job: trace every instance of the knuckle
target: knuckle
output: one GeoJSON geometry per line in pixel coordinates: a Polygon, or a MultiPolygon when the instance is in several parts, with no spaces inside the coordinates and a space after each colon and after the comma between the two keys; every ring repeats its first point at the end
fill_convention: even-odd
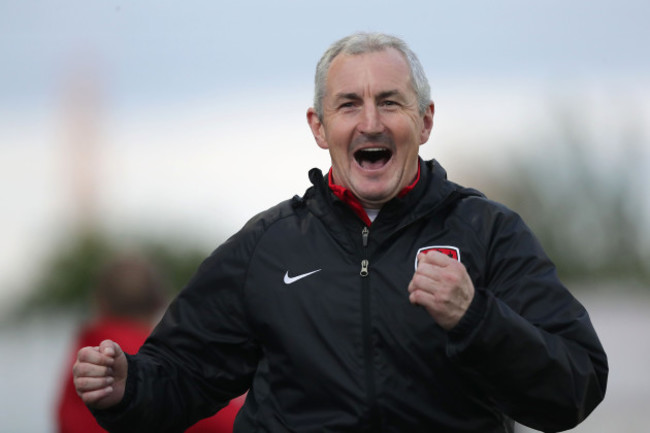
{"type": "Polygon", "coordinates": [[[77,352],[77,356],[78,360],[83,360],[89,358],[93,354],[94,350],[92,347],[83,347],[77,352]]]}
{"type": "Polygon", "coordinates": [[[83,392],[85,393],[95,391],[100,389],[106,385],[108,381],[103,379],[84,377],[79,379],[75,381],[75,387],[78,392],[83,392]]]}
{"type": "Polygon", "coordinates": [[[420,302],[421,300],[421,291],[417,290],[411,294],[414,301],[416,302],[420,302]]]}
{"type": "Polygon", "coordinates": [[[95,403],[96,399],[92,393],[83,393],[79,395],[81,396],[80,397],[84,403],[84,404],[89,405],[95,403]]]}
{"type": "Polygon", "coordinates": [[[87,378],[75,378],[74,380],[75,388],[79,391],[86,391],[88,388],[88,382],[87,378]]]}
{"type": "Polygon", "coordinates": [[[421,287],[422,281],[423,278],[421,274],[416,272],[413,277],[409,286],[410,290],[415,290],[421,287]]]}
{"type": "Polygon", "coordinates": [[[88,364],[78,362],[73,365],[73,376],[78,377],[87,375],[88,369],[88,364]]]}
{"type": "Polygon", "coordinates": [[[453,287],[457,286],[460,281],[460,275],[459,273],[455,271],[450,271],[452,272],[446,272],[443,277],[445,282],[450,286],[453,287]]]}

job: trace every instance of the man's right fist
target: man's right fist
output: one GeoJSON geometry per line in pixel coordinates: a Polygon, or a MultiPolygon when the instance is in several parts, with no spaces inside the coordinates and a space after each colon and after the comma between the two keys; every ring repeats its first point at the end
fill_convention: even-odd
{"type": "Polygon", "coordinates": [[[97,409],[106,409],[119,403],[124,396],[128,367],[126,357],[118,344],[110,340],[103,340],[99,346],[91,347],[85,347],[79,350],[76,361],[73,367],[73,379],[77,393],[87,406],[97,409]]]}

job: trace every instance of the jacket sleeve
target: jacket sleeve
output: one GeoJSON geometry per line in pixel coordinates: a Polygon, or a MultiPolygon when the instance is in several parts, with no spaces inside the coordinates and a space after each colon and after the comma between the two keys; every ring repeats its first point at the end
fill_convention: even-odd
{"type": "Polygon", "coordinates": [[[495,212],[481,223],[485,226],[472,228],[485,234],[485,266],[482,276],[472,276],[478,282],[475,297],[464,317],[448,336],[447,352],[485,393],[501,411],[520,423],[542,431],[560,431],[572,428],[584,419],[604,399],[608,372],[607,358],[585,309],[558,280],[555,267],[546,255],[530,230],[516,214],[499,206],[495,212]]]}
{"type": "Polygon", "coordinates": [[[260,351],[249,327],[244,294],[244,281],[254,240],[240,232],[217,249],[201,266],[190,282],[172,303],[156,328],[135,356],[128,356],[129,370],[125,397],[118,407],[93,412],[100,424],[110,432],[180,432],[201,419],[211,415],[227,405],[230,400],[246,392],[257,367],[260,351]]]}

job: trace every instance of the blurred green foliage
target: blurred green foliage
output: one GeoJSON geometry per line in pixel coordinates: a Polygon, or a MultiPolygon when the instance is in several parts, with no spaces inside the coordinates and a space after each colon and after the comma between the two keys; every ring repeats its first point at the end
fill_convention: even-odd
{"type": "Polygon", "coordinates": [[[646,176],[644,165],[648,162],[648,141],[634,121],[620,126],[620,130],[609,130],[607,136],[596,133],[599,129],[578,115],[579,110],[558,110],[555,127],[530,133],[530,141],[520,155],[513,155],[507,170],[493,174],[492,197],[518,211],[540,240],[546,251],[556,264],[563,279],[597,282],[619,282],[622,287],[650,287],[650,218],[648,214],[649,197],[645,190],[646,176]]]}
{"type": "MultiPolygon", "coordinates": [[[[40,277],[36,281],[33,292],[21,309],[26,311],[57,308],[85,308],[90,305],[92,292],[95,286],[98,275],[103,266],[118,255],[125,253],[123,245],[113,240],[111,236],[96,230],[81,230],[68,237],[64,245],[59,245],[46,262],[40,277]]],[[[157,269],[170,286],[170,295],[177,293],[189,280],[199,265],[207,256],[207,252],[197,247],[184,246],[158,239],[153,240],[143,239],[128,247],[128,252],[135,252],[150,261],[157,269]]]]}

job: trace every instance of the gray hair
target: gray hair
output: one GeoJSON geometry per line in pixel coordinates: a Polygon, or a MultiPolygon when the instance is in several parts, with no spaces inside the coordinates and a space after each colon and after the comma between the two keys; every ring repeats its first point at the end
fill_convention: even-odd
{"type": "Polygon", "coordinates": [[[327,75],[332,62],[337,55],[342,54],[356,55],[381,51],[391,48],[398,50],[405,58],[410,67],[411,81],[416,94],[420,113],[424,113],[431,99],[430,94],[430,87],[422,66],[416,55],[407,45],[404,41],[394,36],[381,33],[355,33],[333,43],[322,56],[316,67],[314,97],[314,109],[318,117],[322,120],[323,109],[322,105],[325,92],[327,75]]]}

